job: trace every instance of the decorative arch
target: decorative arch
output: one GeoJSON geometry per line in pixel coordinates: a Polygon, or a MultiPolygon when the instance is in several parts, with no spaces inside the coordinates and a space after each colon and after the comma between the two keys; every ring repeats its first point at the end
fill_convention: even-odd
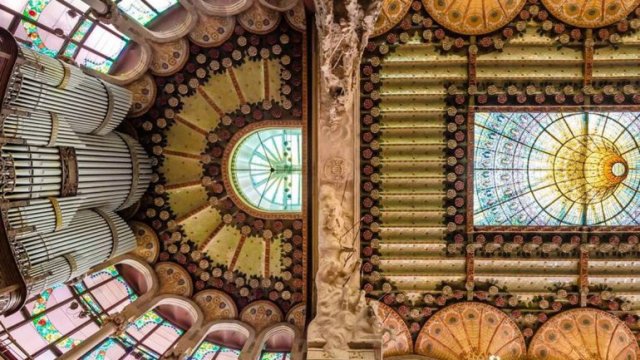
{"type": "Polygon", "coordinates": [[[596,358],[604,360],[622,359],[629,360],[636,359],[640,353],[636,338],[627,325],[613,315],[601,310],[590,308],[578,308],[563,312],[554,316],[537,331],[530,344],[528,354],[530,359],[551,360],[574,360],[586,358],[596,358]]]}
{"type": "Polygon", "coordinates": [[[206,327],[192,355],[192,359],[199,360],[222,359],[226,360],[237,359],[241,353],[245,353],[249,348],[255,339],[255,330],[249,325],[237,320],[219,320],[211,323],[206,327]],[[233,336],[237,338],[229,340],[224,337],[233,336]],[[213,334],[224,332],[220,337],[213,334]],[[244,339],[240,343],[240,338],[244,339]]]}
{"type": "MultiPolygon", "coordinates": [[[[104,359],[119,358],[126,355],[132,355],[144,358],[158,359],[172,348],[182,338],[191,338],[197,335],[202,325],[202,312],[194,302],[187,298],[174,295],[159,295],[147,302],[131,305],[138,308],[143,307],[142,315],[134,319],[119,333],[109,337],[94,347],[84,358],[89,359],[104,359]]],[[[124,313],[133,309],[125,309],[124,313]]]]}
{"type": "Polygon", "coordinates": [[[463,302],[448,306],[431,316],[420,332],[415,344],[415,353],[433,358],[450,360],[479,358],[486,359],[496,356],[503,360],[517,360],[526,356],[526,348],[524,338],[518,327],[505,313],[494,307],[482,303],[472,302],[463,302]]]}
{"type": "Polygon", "coordinates": [[[296,343],[301,337],[300,331],[292,325],[287,323],[278,323],[263,329],[257,337],[255,343],[258,346],[253,349],[255,356],[251,357],[254,359],[267,360],[289,360],[293,358],[298,358],[299,349],[296,343]],[[271,344],[269,342],[274,340],[277,337],[289,337],[288,341],[290,342],[290,350],[284,349],[288,346],[283,343],[277,347],[275,343],[271,344]],[[285,345],[283,348],[279,346],[285,345]]]}
{"type": "MultiPolygon", "coordinates": [[[[302,191],[302,130],[298,121],[266,121],[248,125],[236,133],[226,145],[222,163],[224,187],[230,190],[226,193],[240,209],[255,217],[260,218],[272,219],[276,218],[295,219],[300,217],[303,196],[302,191]],[[294,175],[297,170],[297,179],[300,183],[297,188],[297,199],[292,201],[294,211],[277,208],[279,204],[274,202],[274,210],[269,210],[260,207],[260,204],[251,203],[251,198],[263,199],[270,186],[280,186],[281,176],[294,175]],[[286,139],[288,135],[284,132],[291,130],[290,139],[297,138],[297,158],[292,158],[291,162],[284,162],[287,155],[286,139]],[[261,193],[254,185],[266,180],[265,191],[261,193]],[[242,174],[247,177],[240,177],[238,166],[242,169],[242,174]],[[262,140],[261,135],[269,139],[262,140]],[[292,167],[290,172],[287,163],[292,167]],[[254,178],[255,171],[259,172],[254,178]],[[268,172],[270,166],[272,171],[268,172]]],[[[282,191],[286,191],[286,184],[282,191]]]]}
{"type": "Polygon", "coordinates": [[[46,290],[28,301],[23,309],[9,316],[0,317],[1,330],[0,339],[4,343],[2,350],[18,358],[58,357],[81,343],[99,329],[105,319],[118,313],[127,306],[141,297],[154,292],[153,288],[156,281],[147,263],[126,255],[115,258],[95,269],[85,277],[70,285],[61,284],[46,290]],[[136,291],[122,274],[115,268],[117,264],[129,267],[126,270],[138,272],[145,278],[146,293],[142,294],[136,291]]]}

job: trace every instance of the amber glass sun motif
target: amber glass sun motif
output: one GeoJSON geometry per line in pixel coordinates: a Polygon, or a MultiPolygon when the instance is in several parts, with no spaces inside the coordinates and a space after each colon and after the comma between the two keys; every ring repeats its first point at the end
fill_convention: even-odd
{"type": "Polygon", "coordinates": [[[640,138],[640,113],[619,112],[608,113],[582,112],[578,113],[476,113],[474,128],[474,225],[479,226],[592,226],[637,225],[640,218],[639,173],[640,149],[636,139],[640,138]]]}

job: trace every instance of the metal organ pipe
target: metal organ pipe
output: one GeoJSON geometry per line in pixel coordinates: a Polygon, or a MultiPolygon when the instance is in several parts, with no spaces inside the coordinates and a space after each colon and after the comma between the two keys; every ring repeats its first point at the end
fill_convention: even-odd
{"type": "Polygon", "coordinates": [[[12,77],[13,86],[8,90],[8,102],[10,106],[31,111],[38,110],[52,112],[65,117],[73,130],[79,133],[102,135],[108,134],[122,121],[128,112],[132,101],[132,94],[127,90],[85,74],[79,68],[41,54],[29,48],[19,47],[19,56],[23,59],[15,65],[12,77]]]}
{"type": "Polygon", "coordinates": [[[2,156],[12,161],[15,172],[15,184],[11,190],[5,192],[5,200],[19,200],[65,196],[65,184],[76,181],[77,187],[71,194],[84,198],[80,207],[84,209],[102,207],[111,210],[117,210],[129,207],[139,199],[147,188],[152,172],[149,158],[137,141],[127,135],[118,133],[111,133],[102,137],[90,135],[78,135],[81,146],[74,148],[51,148],[12,144],[5,144],[2,148],[2,156]]]}
{"type": "Polygon", "coordinates": [[[6,42],[7,32],[0,29],[0,54],[12,60],[11,67],[2,80],[6,88],[0,111],[0,209],[3,253],[14,253],[15,268],[21,275],[21,289],[8,294],[0,292],[0,314],[16,309],[28,298],[55,284],[67,281],[85,273],[93,267],[111,258],[135,250],[136,240],[133,231],[114,211],[129,207],[141,198],[150,183],[152,173],[150,160],[141,145],[130,136],[113,131],[125,117],[131,105],[132,97],[130,91],[85,74],[78,68],[23,47],[6,42]]]}
{"type": "Polygon", "coordinates": [[[136,244],[134,233],[126,223],[119,216],[112,212],[95,209],[78,211],[68,227],[60,231],[45,234],[33,233],[18,240],[23,251],[20,260],[25,268],[30,269],[28,278],[32,283],[31,294],[37,294],[52,284],[66,281],[85,273],[92,267],[111,258],[133,250],[136,244]],[[60,261],[60,257],[65,258],[67,265],[60,261]]]}

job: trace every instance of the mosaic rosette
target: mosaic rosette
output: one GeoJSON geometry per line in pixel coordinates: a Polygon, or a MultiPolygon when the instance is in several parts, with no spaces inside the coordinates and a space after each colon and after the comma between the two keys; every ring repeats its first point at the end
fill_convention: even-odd
{"type": "Polygon", "coordinates": [[[423,4],[433,19],[448,29],[457,33],[467,35],[476,35],[487,34],[499,29],[506,25],[516,17],[526,2],[526,0],[509,0],[505,1],[495,0],[466,0],[462,1],[450,0],[423,0],[423,4]]]}
{"type": "Polygon", "coordinates": [[[639,352],[638,344],[634,335],[626,325],[616,317],[601,310],[581,308],[564,312],[553,317],[540,328],[532,340],[529,347],[529,357],[533,359],[548,360],[583,359],[595,359],[610,360],[617,359],[632,360],[637,359],[639,352]]]}
{"type": "Polygon", "coordinates": [[[541,1],[553,16],[571,25],[582,28],[600,28],[612,24],[625,18],[639,6],[640,0],[590,0],[568,1],[543,0],[541,1]]]}
{"type": "Polygon", "coordinates": [[[518,360],[525,356],[526,352],[524,338],[515,323],[508,318],[506,314],[491,306],[479,303],[459,303],[440,310],[427,321],[416,342],[416,353],[433,358],[448,360],[457,360],[490,359],[494,357],[506,360],[518,360]]]}

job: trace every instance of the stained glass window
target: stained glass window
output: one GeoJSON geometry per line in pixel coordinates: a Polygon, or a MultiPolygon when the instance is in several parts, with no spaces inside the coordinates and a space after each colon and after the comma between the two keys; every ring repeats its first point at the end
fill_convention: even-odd
{"type": "Polygon", "coordinates": [[[476,113],[474,128],[474,194],[473,199],[474,225],[541,226],[596,226],[637,225],[640,221],[640,197],[637,192],[640,187],[640,150],[638,142],[640,138],[640,113],[620,112],[601,113],[597,112],[580,112],[576,113],[476,113]]]}
{"type": "Polygon", "coordinates": [[[0,341],[7,344],[8,350],[18,358],[41,358],[51,359],[56,358],[76,345],[98,330],[103,318],[108,314],[115,313],[138,297],[118,272],[114,266],[90,275],[72,286],[58,285],[46,290],[34,298],[28,301],[20,311],[12,315],[0,318],[0,341]]]}
{"type": "Polygon", "coordinates": [[[289,352],[281,352],[263,351],[261,354],[260,360],[290,360],[291,356],[289,352]]]}
{"type": "Polygon", "coordinates": [[[270,128],[255,131],[240,140],[234,149],[231,157],[230,176],[236,191],[248,205],[260,210],[274,212],[301,212],[302,194],[302,134],[300,128],[270,128]]]}
{"type": "Polygon", "coordinates": [[[166,320],[153,310],[150,310],[128,326],[122,335],[114,336],[107,339],[82,358],[88,360],[104,360],[127,359],[131,358],[155,360],[160,358],[169,348],[173,346],[184,332],[182,330],[166,320]]]}
{"type": "Polygon", "coordinates": [[[64,57],[75,60],[78,64],[107,74],[128,43],[129,39],[117,31],[112,26],[99,23],[90,13],[89,8],[82,0],[12,0],[8,4],[0,3],[0,25],[12,32],[17,39],[25,45],[51,57],[64,57]]]}
{"type": "Polygon", "coordinates": [[[126,13],[142,25],[147,25],[157,18],[163,12],[178,3],[178,0],[115,0],[119,9],[126,13]]]}
{"type": "Polygon", "coordinates": [[[203,341],[199,346],[190,359],[193,360],[237,360],[240,354],[240,350],[230,348],[207,341],[203,341]]]}

